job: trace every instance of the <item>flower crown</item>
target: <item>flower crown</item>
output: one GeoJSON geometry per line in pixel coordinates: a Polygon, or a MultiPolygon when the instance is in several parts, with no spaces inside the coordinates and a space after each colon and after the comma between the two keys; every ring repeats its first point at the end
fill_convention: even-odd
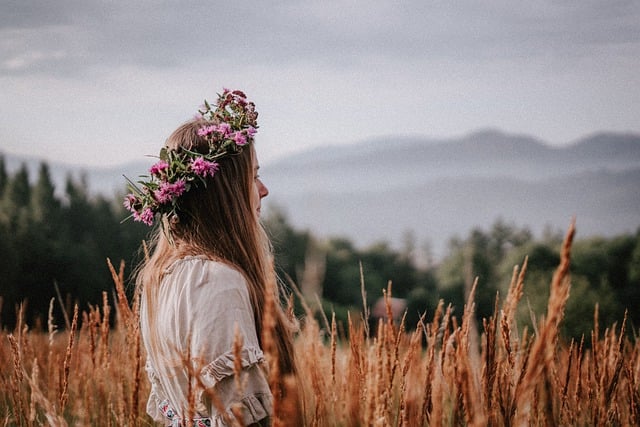
{"type": "Polygon", "coordinates": [[[242,91],[224,89],[222,94],[218,94],[218,99],[215,105],[211,105],[205,100],[194,120],[203,120],[203,125],[196,133],[208,141],[209,151],[205,154],[181,148],[176,150],[161,148],[158,162],[151,166],[148,175],[143,175],[139,178],[148,178],[137,182],[140,187],[129,180],[131,193],[125,196],[124,207],[131,212],[133,219],[151,226],[157,213],[175,215],[180,208],[180,196],[192,188],[207,184],[206,177],[213,177],[220,167],[218,160],[229,155],[240,153],[244,146],[252,142],[257,131],[257,113],[253,102],[247,101],[246,96],[242,91]]]}

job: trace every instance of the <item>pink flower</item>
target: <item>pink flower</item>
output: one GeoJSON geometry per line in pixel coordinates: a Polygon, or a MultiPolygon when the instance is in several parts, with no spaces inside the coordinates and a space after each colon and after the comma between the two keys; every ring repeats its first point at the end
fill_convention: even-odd
{"type": "Polygon", "coordinates": [[[250,137],[254,137],[254,136],[257,132],[257,131],[254,127],[250,127],[246,129],[247,133],[250,137]]]}
{"type": "Polygon", "coordinates": [[[136,211],[133,212],[134,221],[137,221],[142,222],[149,226],[153,225],[154,216],[153,212],[150,208],[146,208],[141,214],[136,211]]]}
{"type": "Polygon", "coordinates": [[[131,193],[125,196],[123,204],[125,208],[129,211],[134,212],[135,208],[132,206],[136,205],[137,199],[134,194],[131,193]]]}
{"type": "Polygon", "coordinates": [[[197,134],[200,136],[206,136],[216,130],[215,126],[211,125],[209,126],[205,126],[198,129],[197,134]]]}
{"type": "Polygon", "coordinates": [[[238,131],[234,133],[233,138],[235,142],[238,146],[243,146],[247,144],[247,140],[245,136],[242,132],[238,131]]]}
{"type": "Polygon", "coordinates": [[[159,189],[154,191],[154,196],[157,201],[162,204],[166,203],[170,201],[171,201],[171,195],[167,188],[168,183],[163,183],[160,187],[159,189]]]}
{"type": "Polygon", "coordinates": [[[170,202],[176,197],[178,197],[185,191],[186,187],[184,180],[181,179],[172,184],[167,182],[163,182],[158,190],[154,191],[154,196],[158,202],[162,204],[170,202]]]}
{"type": "Polygon", "coordinates": [[[231,131],[231,126],[227,123],[221,123],[217,126],[216,130],[224,136],[227,136],[231,131]]]}
{"type": "Polygon", "coordinates": [[[192,160],[191,164],[191,168],[195,174],[202,177],[206,177],[208,176],[213,177],[215,173],[219,168],[219,164],[216,162],[211,162],[206,160],[202,157],[199,157],[192,160]]]}
{"type": "Polygon", "coordinates": [[[169,167],[168,163],[162,160],[151,166],[150,171],[151,175],[159,175],[165,170],[169,167]]]}
{"type": "Polygon", "coordinates": [[[172,187],[173,194],[177,197],[184,193],[186,189],[186,184],[184,180],[180,179],[173,184],[173,189],[172,187]]]}

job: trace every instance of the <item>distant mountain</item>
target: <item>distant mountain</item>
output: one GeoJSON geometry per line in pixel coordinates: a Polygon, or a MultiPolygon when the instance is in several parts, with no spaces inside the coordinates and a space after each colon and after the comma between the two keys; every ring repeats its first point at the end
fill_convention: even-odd
{"type": "Polygon", "coordinates": [[[444,140],[395,139],[391,138],[362,143],[344,148],[318,149],[268,165],[271,185],[285,190],[284,194],[312,191],[346,192],[370,188],[389,189],[396,186],[405,187],[444,178],[477,177],[512,177],[525,180],[536,180],[571,175],[582,172],[601,169],[619,171],[640,166],[640,135],[600,134],[561,148],[548,146],[531,137],[511,135],[495,131],[482,131],[458,139],[444,140]]]}
{"type": "Polygon", "coordinates": [[[552,147],[534,138],[487,130],[456,139],[444,140],[386,138],[341,148],[318,149],[265,166],[263,175],[271,190],[270,204],[284,207],[295,225],[326,236],[345,235],[364,246],[383,239],[398,244],[407,231],[413,231],[418,241],[429,241],[436,255],[442,253],[449,238],[455,235],[465,236],[474,226],[490,227],[499,217],[540,234],[545,227],[564,232],[574,214],[577,218],[578,236],[609,235],[637,231],[640,226],[640,135],[608,133],[595,134],[563,147],[552,147]]]}
{"type": "MultiPolygon", "coordinates": [[[[419,242],[429,241],[437,255],[442,252],[448,239],[455,235],[464,236],[475,226],[488,228],[498,217],[539,233],[546,227],[564,231],[573,215],[577,217],[578,236],[609,235],[637,231],[640,226],[640,134],[598,133],[562,147],[553,147],[529,136],[508,134],[495,130],[485,130],[454,139],[440,139],[385,137],[345,146],[321,147],[262,165],[261,173],[272,194],[265,202],[267,208],[276,206],[285,210],[293,225],[311,230],[318,236],[344,236],[363,246],[383,239],[397,245],[407,231],[412,231],[419,242]]],[[[135,178],[152,164],[152,160],[106,169],[87,170],[89,189],[110,194],[124,191],[124,175],[135,178]]],[[[50,164],[52,174],[61,189],[67,173],[79,177],[82,166],[50,164]]],[[[39,160],[5,155],[8,167],[15,170],[21,162],[27,162],[34,178],[39,160]]]]}

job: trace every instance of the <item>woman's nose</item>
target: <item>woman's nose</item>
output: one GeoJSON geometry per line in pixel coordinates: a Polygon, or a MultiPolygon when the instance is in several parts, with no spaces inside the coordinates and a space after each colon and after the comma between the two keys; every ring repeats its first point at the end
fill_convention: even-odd
{"type": "Polygon", "coordinates": [[[260,198],[264,198],[265,197],[269,194],[269,190],[268,189],[260,179],[259,182],[259,192],[260,198]]]}

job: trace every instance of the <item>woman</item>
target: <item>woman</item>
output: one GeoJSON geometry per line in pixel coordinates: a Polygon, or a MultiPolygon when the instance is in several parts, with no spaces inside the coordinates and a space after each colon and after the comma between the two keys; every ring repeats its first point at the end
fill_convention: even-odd
{"type": "Polygon", "coordinates": [[[160,161],[151,167],[149,179],[133,186],[134,191],[124,199],[135,220],[151,225],[158,219],[161,224],[154,230],[154,250],[138,271],[137,284],[141,297],[140,319],[142,336],[147,354],[147,370],[152,386],[146,411],[156,420],[163,420],[171,425],[205,425],[222,426],[239,416],[244,424],[268,424],[273,410],[273,397],[265,371],[263,337],[267,337],[278,359],[271,367],[281,376],[294,373],[292,337],[292,323],[277,303],[265,314],[264,301],[279,301],[269,242],[259,222],[261,199],[269,193],[258,175],[259,164],[255,153],[254,138],[257,127],[255,107],[242,92],[224,90],[214,106],[206,102],[197,117],[179,127],[168,139],[160,154],[160,161]],[[264,314],[272,326],[263,329],[264,314]]]}

